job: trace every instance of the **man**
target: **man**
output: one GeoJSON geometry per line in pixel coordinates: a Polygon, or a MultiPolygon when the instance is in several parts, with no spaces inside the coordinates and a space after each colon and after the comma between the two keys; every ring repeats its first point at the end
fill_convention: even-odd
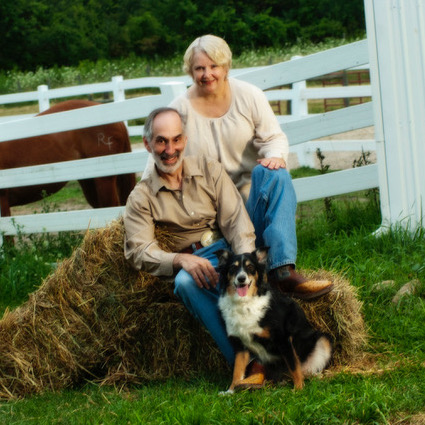
{"type": "Polygon", "coordinates": [[[250,252],[255,249],[255,238],[254,229],[247,213],[241,196],[220,163],[203,157],[183,157],[187,140],[180,115],[174,108],[160,108],[153,111],[146,120],[144,140],[145,147],[152,155],[155,165],[151,173],[141,180],[130,195],[126,207],[124,222],[126,233],[124,251],[126,257],[134,268],[143,270],[162,278],[174,278],[175,294],[181,299],[192,315],[200,321],[209,331],[229,363],[234,363],[234,352],[229,342],[217,305],[219,293],[217,288],[218,276],[215,268],[218,264],[218,260],[214,253],[219,249],[230,248],[236,253],[250,252]],[[167,252],[161,249],[155,237],[155,225],[163,225],[174,239],[174,252],[167,252]],[[222,238],[213,237],[221,232],[222,238]]]}

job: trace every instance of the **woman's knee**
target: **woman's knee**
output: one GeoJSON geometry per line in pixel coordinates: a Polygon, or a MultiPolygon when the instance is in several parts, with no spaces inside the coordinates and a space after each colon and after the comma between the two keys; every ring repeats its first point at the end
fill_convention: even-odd
{"type": "Polygon", "coordinates": [[[287,169],[281,168],[276,170],[272,170],[265,167],[261,165],[257,165],[253,170],[252,175],[252,180],[260,183],[260,186],[264,186],[266,182],[271,186],[281,185],[283,186],[287,184],[291,184],[292,180],[291,176],[287,169]]]}

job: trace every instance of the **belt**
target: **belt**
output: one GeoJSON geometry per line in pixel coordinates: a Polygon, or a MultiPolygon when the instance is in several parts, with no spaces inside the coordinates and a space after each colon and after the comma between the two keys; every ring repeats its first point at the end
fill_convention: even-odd
{"type": "Polygon", "coordinates": [[[197,250],[210,245],[216,242],[221,238],[222,238],[221,232],[217,230],[213,230],[209,229],[204,232],[201,237],[201,240],[192,244],[188,247],[180,251],[180,253],[186,253],[193,254],[193,252],[197,250]]]}
{"type": "Polygon", "coordinates": [[[193,243],[188,247],[181,250],[180,253],[192,254],[196,251],[204,247],[203,246],[201,243],[202,242],[197,242],[193,243]]]}

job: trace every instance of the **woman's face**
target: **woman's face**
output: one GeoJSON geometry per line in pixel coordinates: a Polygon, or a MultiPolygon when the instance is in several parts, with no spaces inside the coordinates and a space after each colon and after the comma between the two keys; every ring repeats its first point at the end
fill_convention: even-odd
{"type": "Polygon", "coordinates": [[[218,65],[214,62],[211,59],[207,54],[201,51],[194,52],[192,63],[192,78],[200,90],[205,94],[217,92],[224,86],[228,72],[227,67],[218,65]]]}

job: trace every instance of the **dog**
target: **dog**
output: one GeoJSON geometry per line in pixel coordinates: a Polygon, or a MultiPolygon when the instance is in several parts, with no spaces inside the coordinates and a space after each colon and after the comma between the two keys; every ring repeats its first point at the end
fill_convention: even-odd
{"type": "Polygon", "coordinates": [[[226,393],[233,393],[237,387],[243,388],[246,369],[253,355],[264,365],[266,379],[278,382],[289,374],[293,381],[295,389],[302,389],[304,385],[304,377],[320,373],[330,363],[332,352],[332,342],[331,337],[313,328],[307,319],[303,311],[296,301],[272,288],[267,281],[266,268],[268,248],[259,248],[250,253],[236,255],[226,249],[215,252],[219,260],[218,270],[220,274],[220,293],[218,305],[225,323],[227,334],[235,350],[235,360],[232,382],[226,393]]]}

